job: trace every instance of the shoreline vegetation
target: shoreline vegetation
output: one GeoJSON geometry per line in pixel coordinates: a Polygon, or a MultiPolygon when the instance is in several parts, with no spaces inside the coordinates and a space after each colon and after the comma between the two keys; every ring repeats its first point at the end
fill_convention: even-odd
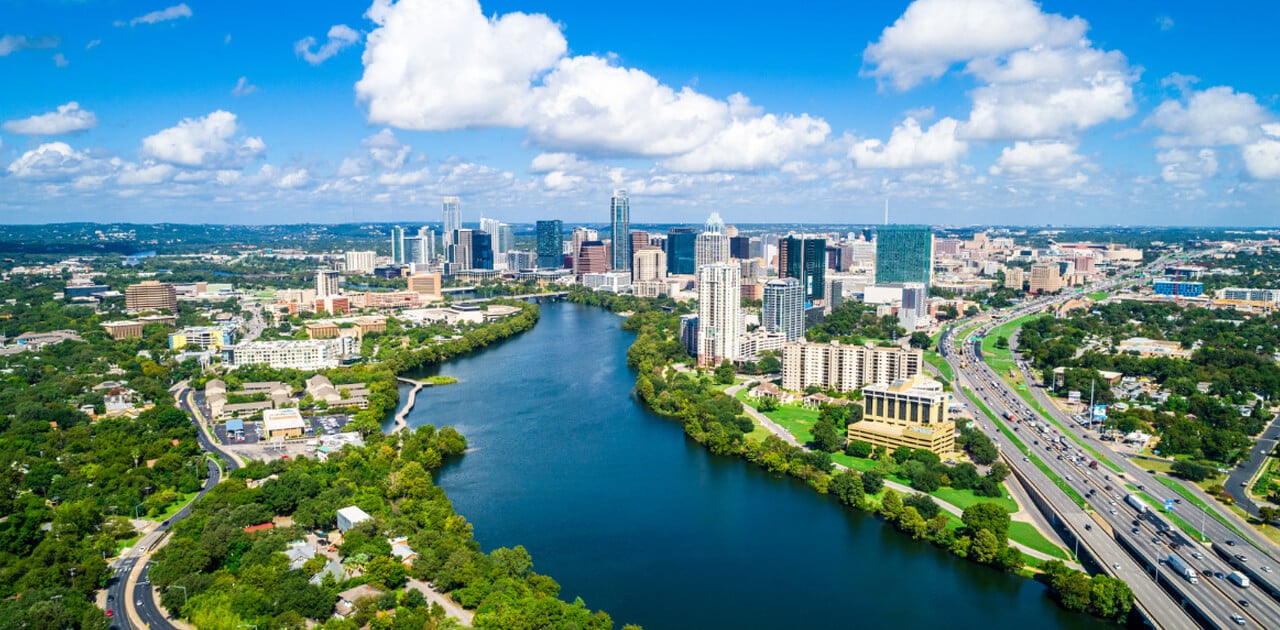
{"type": "MultiPolygon", "coordinates": [[[[879,515],[898,530],[917,540],[926,540],[958,556],[1005,572],[1016,572],[1044,583],[1062,608],[1117,622],[1127,620],[1133,608],[1133,594],[1123,581],[1103,575],[1091,576],[1070,568],[1057,559],[1041,562],[1027,559],[1018,549],[1009,545],[1010,515],[1006,508],[993,501],[979,501],[965,508],[960,519],[953,519],[926,494],[904,493],[883,486],[884,474],[875,468],[861,472],[850,469],[835,471],[831,453],[794,446],[771,434],[761,440],[751,435],[757,429],[752,419],[744,414],[741,402],[725,394],[715,375],[671,369],[673,365],[690,359],[679,339],[679,316],[689,308],[668,298],[646,298],[598,293],[572,286],[567,299],[578,304],[601,307],[615,313],[632,312],[621,327],[637,335],[627,354],[629,367],[637,371],[635,394],[653,412],[680,421],[686,435],[716,454],[741,457],[773,473],[794,476],[822,494],[833,494],[844,506],[879,515]]],[[[911,464],[912,453],[901,459],[894,453],[894,458],[911,464]]],[[[888,453],[880,453],[880,461],[889,461],[888,453]]]]}
{"type": "MultiPolygon", "coordinates": [[[[464,515],[457,514],[443,489],[434,484],[434,474],[448,460],[464,456],[467,440],[451,427],[423,426],[384,433],[381,423],[400,406],[397,384],[406,374],[474,352],[533,328],[540,316],[537,304],[499,300],[522,308],[516,315],[466,331],[462,336],[429,347],[403,350],[379,363],[325,371],[334,383],[367,381],[372,391],[369,407],[357,413],[349,426],[366,437],[366,445],[331,453],[326,461],[302,458],[250,462],[195,505],[190,518],[175,523],[174,540],[156,553],[151,575],[166,608],[201,628],[228,629],[256,623],[265,627],[353,630],[361,627],[442,629],[460,627],[425,596],[422,587],[444,594],[475,615],[470,624],[476,628],[574,627],[589,630],[611,630],[615,624],[606,612],[589,610],[580,598],[566,603],[554,578],[533,572],[533,557],[521,546],[483,551],[464,515]],[[310,532],[334,530],[336,509],[355,504],[373,518],[347,531],[341,543],[302,562],[281,562],[296,540],[306,540],[310,532]],[[330,617],[339,592],[365,583],[382,594],[358,599],[348,619],[330,617]],[[412,563],[402,564],[392,553],[392,540],[400,539],[418,554],[412,563]],[[249,533],[244,528],[274,522],[275,528],[249,533]]],[[[254,366],[232,373],[231,380],[271,379],[299,385],[307,373],[254,366]]],[[[437,375],[409,381],[440,386],[459,382],[457,378],[437,375]]]]}

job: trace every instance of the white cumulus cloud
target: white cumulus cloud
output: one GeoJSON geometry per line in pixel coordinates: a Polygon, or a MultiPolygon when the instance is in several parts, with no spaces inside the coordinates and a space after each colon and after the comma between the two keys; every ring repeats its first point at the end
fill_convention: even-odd
{"type": "Polygon", "coordinates": [[[1195,153],[1180,149],[1173,149],[1157,154],[1157,162],[1163,165],[1161,172],[1161,178],[1167,183],[1178,183],[1197,182],[1215,175],[1218,171],[1218,163],[1215,151],[1208,148],[1204,148],[1195,153]]]}
{"type": "Polygon", "coordinates": [[[1246,168],[1250,175],[1258,179],[1280,179],[1280,124],[1263,124],[1264,138],[1243,147],[1242,154],[1246,168]]]}
{"type": "Polygon", "coordinates": [[[175,167],[169,164],[148,162],[142,165],[132,164],[124,164],[116,179],[123,186],[152,185],[167,181],[174,176],[177,171],[175,167]]]}
{"type": "Polygon", "coordinates": [[[65,179],[80,173],[93,163],[86,153],[75,150],[64,142],[53,142],[39,145],[36,149],[25,152],[7,167],[7,171],[12,175],[19,178],[40,180],[65,179]]]}
{"type": "Polygon", "coordinates": [[[139,24],[152,24],[184,18],[191,17],[193,14],[190,8],[184,3],[172,6],[161,10],[153,11],[126,21],[121,20],[115,22],[115,26],[135,26],[139,24]]]}
{"type": "Polygon", "coordinates": [[[672,88],[642,70],[620,66],[610,56],[567,56],[568,44],[559,26],[545,15],[517,13],[486,16],[476,0],[436,0],[416,2],[375,1],[366,15],[378,25],[368,36],[364,57],[365,73],[356,85],[357,97],[368,106],[368,121],[404,129],[434,131],[486,127],[525,128],[533,145],[554,151],[603,156],[679,158],[689,153],[688,159],[671,162],[672,167],[694,170],[740,170],[781,163],[789,152],[813,146],[815,137],[829,132],[826,122],[809,116],[743,115],[734,102],[713,98],[688,87],[672,88]]]}
{"type": "Polygon", "coordinates": [[[94,128],[97,124],[96,115],[91,111],[81,109],[77,101],[72,101],[57,107],[55,111],[33,116],[23,119],[8,121],[4,123],[3,128],[12,133],[27,135],[59,135],[73,133],[94,128]]]}
{"type": "Polygon", "coordinates": [[[339,24],[331,27],[327,34],[328,40],[316,49],[317,41],[313,36],[308,36],[295,43],[294,52],[312,65],[318,65],[337,54],[343,49],[348,47],[359,41],[359,33],[344,24],[339,24]]]}
{"type": "Polygon", "coordinates": [[[1169,99],[1160,104],[1145,123],[1165,132],[1156,141],[1160,147],[1241,145],[1260,137],[1262,124],[1271,121],[1273,117],[1250,93],[1236,92],[1229,86],[1217,86],[1201,91],[1187,90],[1182,99],[1169,99]]]}
{"type": "Polygon", "coordinates": [[[887,143],[877,139],[868,139],[855,143],[850,151],[849,156],[859,168],[909,168],[950,164],[967,151],[967,144],[956,136],[958,122],[951,117],[943,118],[924,131],[915,119],[908,117],[894,129],[887,143]]]}
{"type": "Polygon", "coordinates": [[[1012,146],[1004,148],[996,162],[989,170],[990,174],[997,175],[1005,174],[1018,176],[1041,175],[1048,177],[1058,177],[1074,169],[1085,159],[1076,153],[1076,145],[1063,141],[1033,142],[1018,141],[1012,146]]]}
{"type": "Polygon", "coordinates": [[[141,152],[145,156],[161,161],[189,167],[214,167],[230,164],[239,164],[256,157],[265,151],[265,143],[258,137],[240,138],[236,136],[238,129],[235,113],[218,110],[200,118],[187,118],[175,126],[144,138],[141,152]]]}

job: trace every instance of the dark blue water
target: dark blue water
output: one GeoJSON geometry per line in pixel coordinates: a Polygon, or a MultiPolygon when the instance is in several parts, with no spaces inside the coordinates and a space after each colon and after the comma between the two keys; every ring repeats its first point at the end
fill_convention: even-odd
{"type": "Polygon", "coordinates": [[[431,372],[458,377],[461,383],[422,390],[409,424],[453,425],[467,437],[473,450],[441,472],[438,479],[485,549],[522,544],[532,553],[536,570],[554,577],[562,586],[562,599],[581,596],[590,608],[608,611],[618,625],[637,622],[649,630],[669,628],[920,628],[941,623],[956,628],[1082,629],[1092,625],[1089,618],[1060,611],[1036,582],[994,572],[903,536],[876,518],[854,512],[792,480],[773,476],[740,459],[714,456],[685,437],[679,424],[648,412],[629,395],[635,378],[624,362],[633,335],[620,329],[621,318],[598,309],[568,304],[548,304],[534,330],[431,372]]]}

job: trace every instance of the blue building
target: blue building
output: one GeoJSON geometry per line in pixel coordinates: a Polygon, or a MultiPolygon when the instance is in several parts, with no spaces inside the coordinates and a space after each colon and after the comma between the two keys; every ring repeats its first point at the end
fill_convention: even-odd
{"type": "Polygon", "coordinates": [[[559,269],[564,267],[564,243],[563,226],[561,220],[537,220],[536,225],[536,239],[537,267],[543,269],[559,269]]]}
{"type": "Polygon", "coordinates": [[[929,286],[933,262],[933,235],[930,227],[921,225],[884,225],[877,228],[876,241],[876,284],[916,282],[929,286]]]}
{"type": "Polygon", "coordinates": [[[696,273],[696,241],[697,235],[692,228],[671,228],[668,233],[667,244],[667,270],[669,274],[690,275],[696,273]]]}
{"type": "Polygon", "coordinates": [[[1161,295],[1177,297],[1200,297],[1203,293],[1203,284],[1200,282],[1192,282],[1165,280],[1156,280],[1153,284],[1153,290],[1157,295],[1161,295]]]}
{"type": "Polygon", "coordinates": [[[694,314],[687,314],[680,317],[680,340],[687,352],[692,358],[697,356],[699,321],[698,320],[698,315],[694,314]]]}
{"type": "Polygon", "coordinates": [[[483,231],[472,232],[471,241],[471,269],[494,269],[493,251],[492,242],[493,236],[483,231]]]}

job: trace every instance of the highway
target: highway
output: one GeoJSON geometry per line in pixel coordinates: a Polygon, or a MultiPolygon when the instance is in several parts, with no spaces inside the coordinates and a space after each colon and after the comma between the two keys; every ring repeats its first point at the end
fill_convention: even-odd
{"type": "MultiPolygon", "coordinates": [[[[1205,615],[1197,621],[1205,625],[1243,625],[1255,627],[1280,627],[1280,605],[1260,588],[1241,589],[1218,577],[1236,569],[1201,544],[1190,540],[1149,509],[1140,514],[1123,499],[1130,492],[1122,483],[1127,480],[1158,500],[1178,498],[1138,466],[1106,450],[1103,456],[1125,468],[1125,480],[1111,478],[1112,471],[1105,467],[1089,469],[1090,458],[1077,444],[1058,441],[1058,429],[1047,426],[981,359],[980,342],[964,343],[962,354],[966,368],[959,365],[951,329],[940,338],[940,350],[974,392],[996,414],[1012,413],[1015,423],[1005,423],[1003,416],[995,421],[1009,425],[1040,460],[1093,507],[1095,516],[1113,532],[1116,538],[1152,577],[1159,577],[1178,599],[1185,599],[1205,615]],[[1209,574],[1198,579],[1198,585],[1170,576],[1172,570],[1161,563],[1172,552],[1198,571],[1209,574]],[[1031,420],[1039,420],[1040,433],[1032,433],[1031,420]],[[1051,445],[1049,437],[1060,443],[1051,445]]],[[[1233,543],[1241,537],[1202,512],[1199,522],[1192,513],[1200,511],[1188,502],[1177,511],[1201,527],[1212,538],[1233,543]]],[[[1144,611],[1177,604],[1167,599],[1162,600],[1138,587],[1152,582],[1130,579],[1124,563],[1116,559],[1111,571],[1128,581],[1144,611]]],[[[1016,317],[1049,307],[1064,298],[1051,298],[1021,305],[1008,316],[1016,317]]],[[[1006,460],[1035,470],[1029,459],[1005,450],[1006,460]]],[[[1073,526],[1072,512],[1083,512],[1072,502],[1059,513],[1073,526]]],[[[985,335],[993,325],[989,323],[969,333],[975,339],[985,335]]],[[[1074,423],[1062,413],[1058,424],[1074,428],[1074,423]]],[[[1270,580],[1270,572],[1249,571],[1250,575],[1270,580]]],[[[1258,563],[1251,564],[1232,559],[1235,565],[1261,569],[1258,563]]],[[[1007,438],[994,434],[997,443],[1008,444],[1007,438]]],[[[1042,407],[1056,410],[1048,400],[1042,400],[1042,407]]],[[[1102,452],[1105,447],[1095,441],[1090,446],[1102,452]]],[[[1115,280],[1103,288],[1120,284],[1115,280]]],[[[984,424],[989,433],[996,432],[984,424]]]]}

